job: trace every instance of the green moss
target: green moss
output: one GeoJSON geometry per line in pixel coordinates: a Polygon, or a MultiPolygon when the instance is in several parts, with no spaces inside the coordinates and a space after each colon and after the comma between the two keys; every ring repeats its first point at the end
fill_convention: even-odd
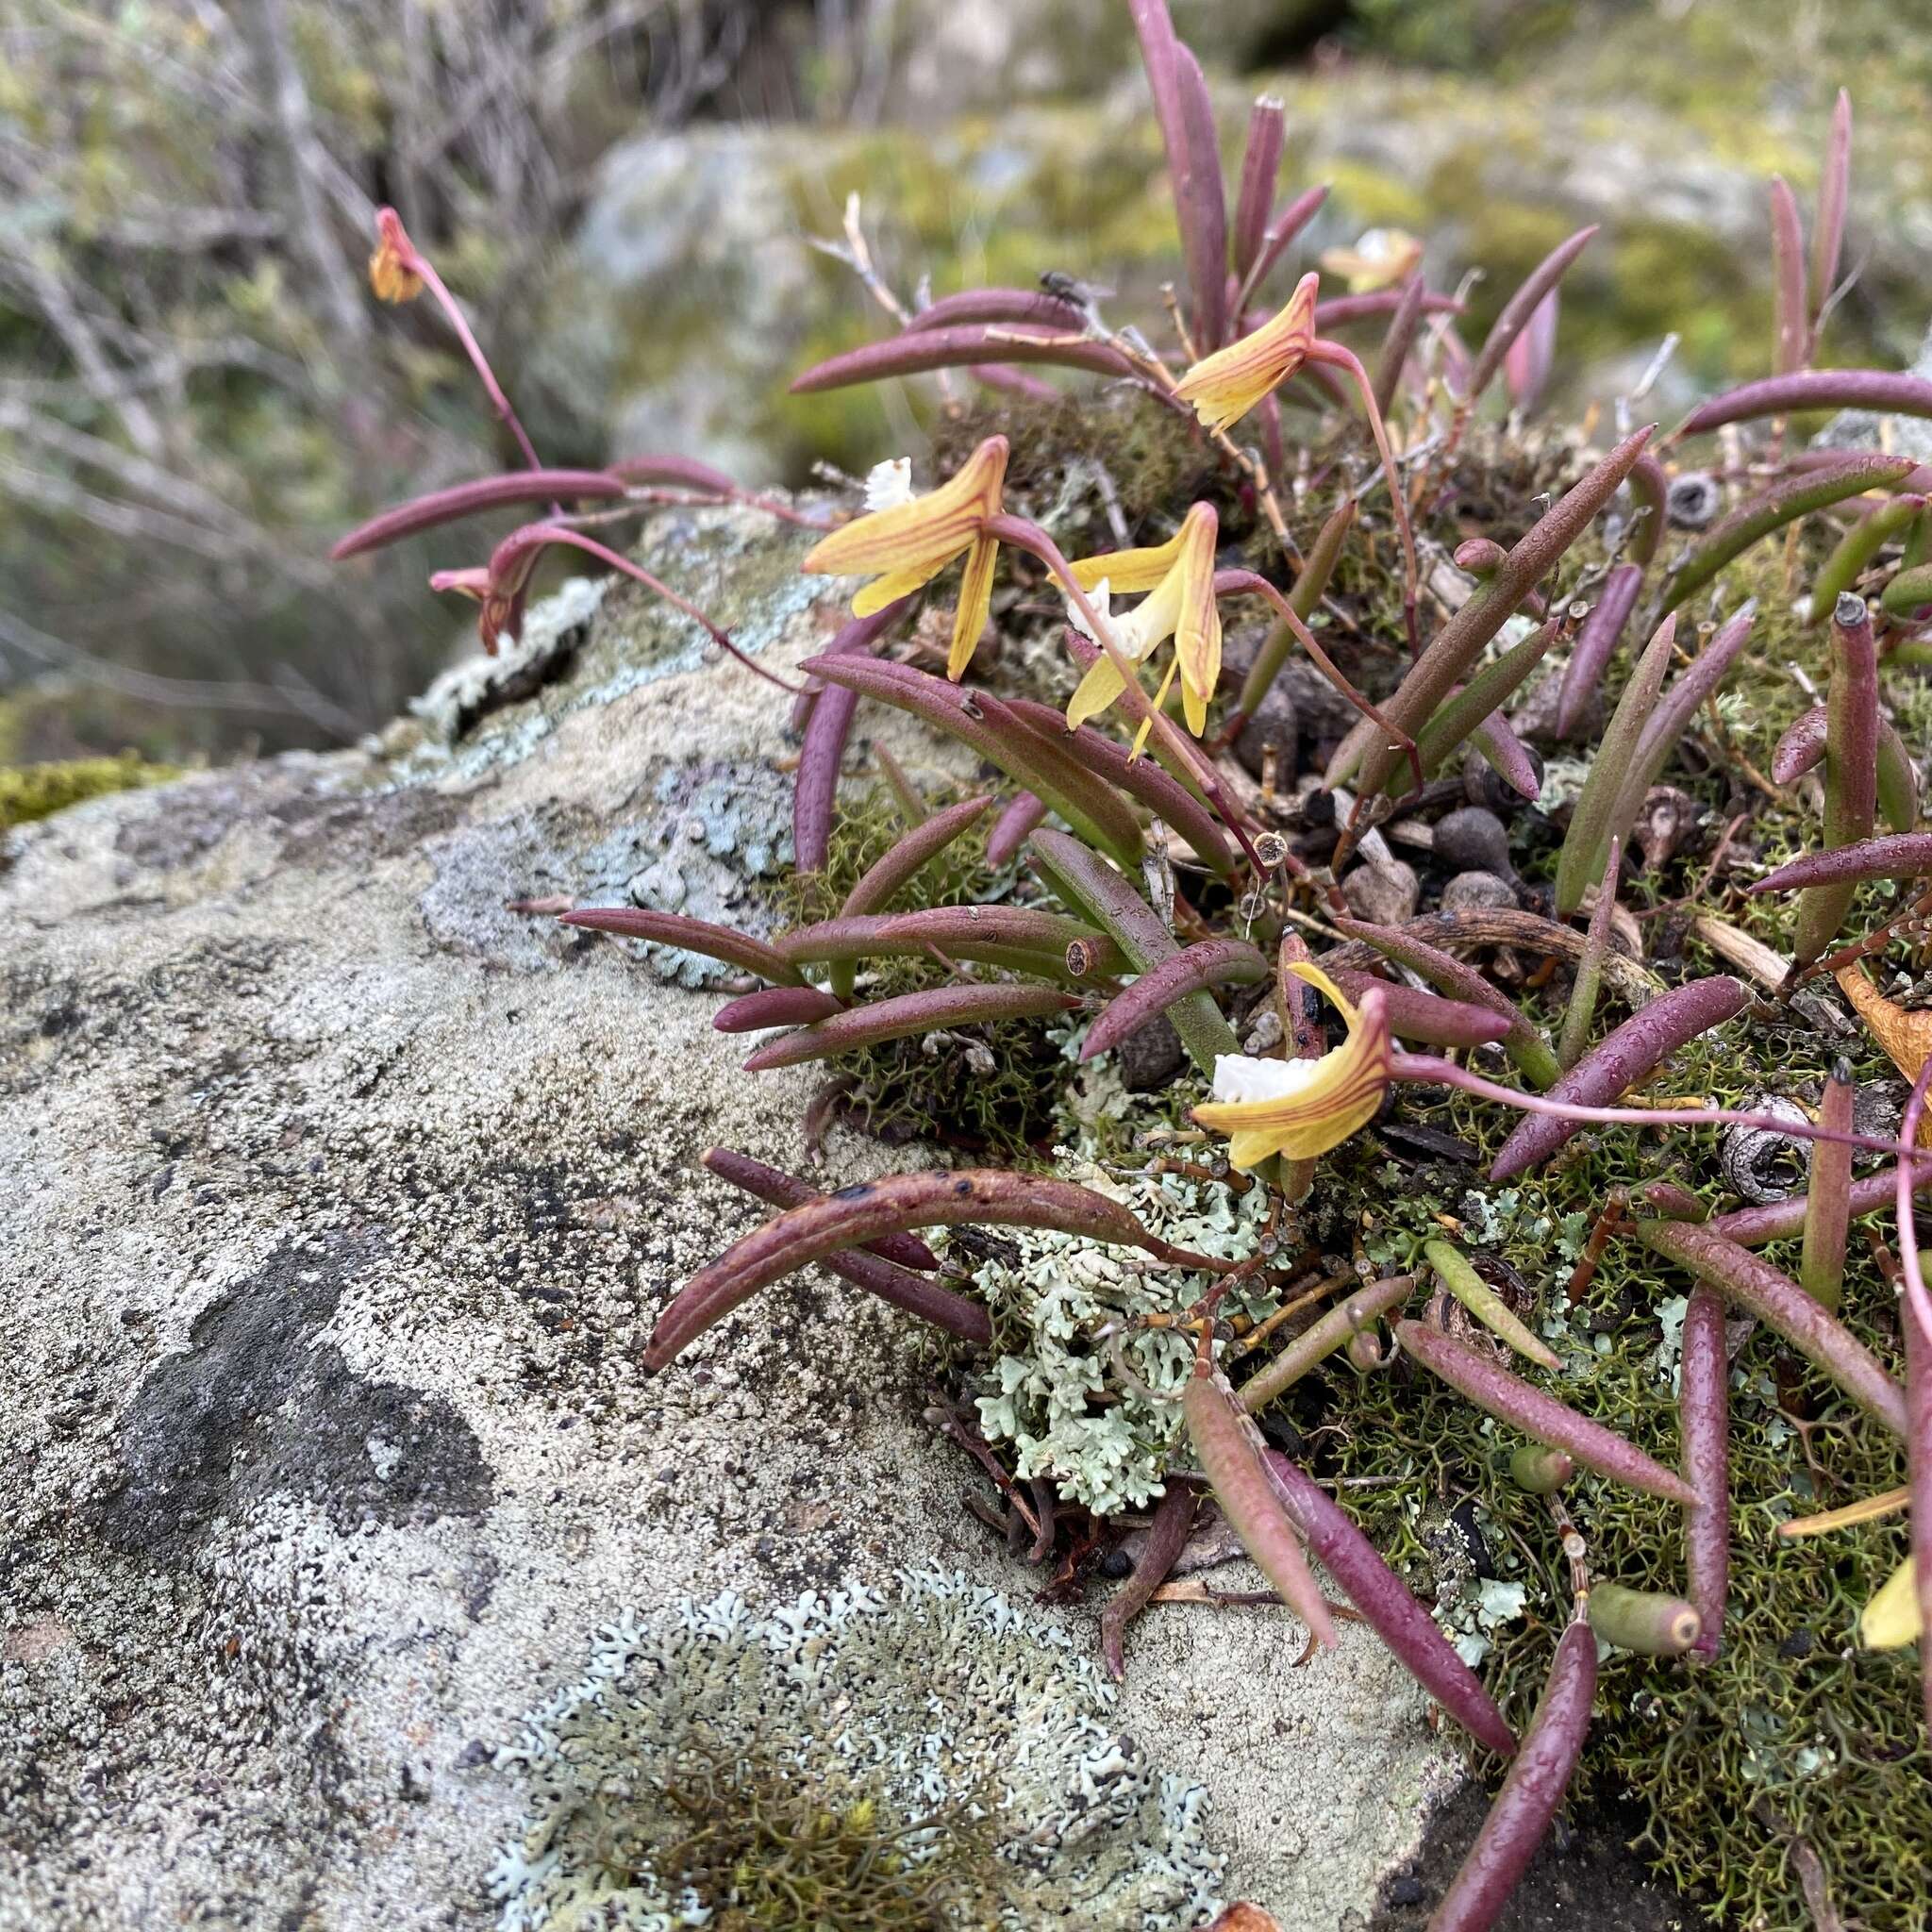
{"type": "MultiPolygon", "coordinates": [[[[1011,1021],[981,1025],[943,1038],[933,1051],[919,1035],[840,1057],[830,1072],[851,1082],[843,1102],[870,1130],[893,1144],[924,1140],[1013,1165],[1036,1163],[1041,1157],[1033,1144],[1051,1130],[1063,1069],[1041,1022],[1011,1021]]],[[[824,873],[793,876],[787,888],[790,914],[800,923],[835,916],[856,881],[906,830],[887,790],[879,785],[861,801],[841,808],[824,873]]],[[[984,860],[988,824],[983,820],[931,860],[884,910],[1000,901],[1011,890],[1012,879],[996,879],[984,860]]],[[[870,998],[884,998],[949,983],[951,976],[939,962],[881,958],[861,963],[858,988],[870,998]]],[[[935,808],[953,802],[950,797],[935,797],[935,808]]]]}
{"type": "Polygon", "coordinates": [[[91,798],[161,782],[179,774],[176,768],[146,762],[131,751],[117,758],[84,758],[12,767],[0,767],[0,830],[44,818],[91,798]]]}
{"type": "Polygon", "coordinates": [[[677,1767],[646,1767],[647,1792],[597,1793],[586,1823],[605,1860],[610,1888],[619,1890],[648,1870],[661,1874],[669,1889],[705,1902],[726,1901],[709,1923],[720,1932],[793,1932],[801,1926],[839,1927],[839,1932],[933,1932],[965,1898],[984,1896],[998,1873],[992,1844],[963,1803],[916,1820],[903,1816],[861,1775],[825,1765],[808,1782],[792,1768],[754,1758],[727,1763],[694,1751],[677,1767]],[[915,1861],[907,1855],[907,1843],[934,1844],[932,1856],[915,1861]]]}

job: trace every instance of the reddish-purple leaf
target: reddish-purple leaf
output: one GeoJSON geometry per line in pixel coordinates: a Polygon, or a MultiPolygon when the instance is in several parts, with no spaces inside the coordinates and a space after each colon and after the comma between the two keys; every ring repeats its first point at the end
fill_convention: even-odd
{"type": "Polygon", "coordinates": [[[1098,341],[1070,340],[1065,332],[1043,333],[1019,325],[965,325],[908,332],[829,358],[796,376],[790,386],[792,393],[810,393],[945,368],[967,367],[996,361],[1055,364],[1116,377],[1134,376],[1134,367],[1122,353],[1098,341]]]}
{"type": "Polygon", "coordinates": [[[1762,1321],[1824,1374],[1871,1416],[1901,1435],[1907,1434],[1904,1391],[1871,1352],[1795,1282],[1717,1230],[1716,1225],[1641,1220],[1628,1224],[1630,1230],[1646,1244],[1762,1321]]]}
{"type": "Polygon", "coordinates": [[[1255,261],[1243,278],[1240,293],[1241,305],[1259,287],[1277,261],[1321,208],[1330,191],[1324,183],[1306,190],[1286,206],[1270,222],[1255,261]]]}
{"type": "MultiPolygon", "coordinates": [[[[1403,730],[1416,733],[1455,685],[1465,680],[1485,648],[1526,595],[1578,537],[1615,491],[1641,454],[1652,429],[1647,425],[1623,441],[1581,479],[1512,547],[1491,579],[1449,619],[1384,706],[1385,714],[1403,730]]],[[[1340,783],[1359,761],[1358,795],[1371,798],[1383,788],[1401,757],[1400,748],[1385,743],[1376,726],[1364,721],[1345,741],[1328,769],[1330,783],[1340,783]]]]}
{"type": "Polygon", "coordinates": [[[1684,1481],[1625,1439],[1511,1374],[1490,1357],[1423,1323],[1407,1319],[1396,1323],[1397,1338],[1411,1357],[1479,1407],[1546,1446],[1561,1450],[1580,1464],[1609,1479],[1680,1504],[1695,1503],[1696,1495],[1684,1481]]]}
{"type": "MultiPolygon", "coordinates": [[[[783,1209],[802,1206],[824,1198],[820,1191],[805,1181],[735,1150],[713,1146],[701,1157],[701,1163],[711,1173],[771,1206],[783,1209]]],[[[908,1233],[891,1233],[863,1244],[865,1251],[911,1270],[927,1274],[939,1271],[941,1260],[924,1241],[908,1233]]]]}
{"type": "Polygon", "coordinates": [[[1728,1362],[1723,1300],[1715,1290],[1700,1283],[1689,1298],[1682,1328],[1679,1405],[1683,1474],[1699,1499],[1687,1514],[1685,1539],[1688,1589],[1702,1621],[1697,1652],[1707,1659],[1719,1654],[1728,1579],[1730,1519],[1728,1437],[1728,1362]]]}
{"type": "MultiPolygon", "coordinates": [[[[1065,834],[1042,826],[1029,837],[1028,848],[1062,902],[1079,908],[1104,927],[1136,973],[1148,974],[1180,951],[1168,925],[1129,881],[1105,863],[1091,848],[1065,834]]],[[[1168,1012],[1186,1050],[1203,1074],[1211,1078],[1218,1056],[1238,1052],[1239,1041],[1217,1006],[1205,991],[1180,996],[1168,1012]]]]}
{"type": "Polygon", "coordinates": [[[1131,1575],[1107,1603],[1100,1619],[1100,1652],[1105,1668],[1116,1683],[1124,1680],[1124,1640],[1126,1627],[1145,1607],[1182,1554],[1193,1521],[1197,1499],[1193,1489],[1170,1476],[1131,1575]]]}
{"type": "MultiPolygon", "coordinates": [[[[1547,1094],[1552,1101],[1586,1107],[1610,1106],[1630,1088],[1647,1078],[1671,1055],[1691,1040],[1736,1016],[1750,1002],[1749,989],[1731,975],[1718,975],[1687,983],[1659,996],[1625,1021],[1558,1079],[1547,1094]]],[[[1491,1179],[1499,1181],[1540,1165],[1574,1135],[1583,1124],[1546,1115],[1527,1116],[1508,1137],[1491,1168],[1491,1179]]]]}
{"type": "Polygon", "coordinates": [[[994,983],[981,984],[955,983],[891,997],[852,1008],[767,1043],[742,1063],[745,1072],[759,1072],[826,1058],[906,1037],[952,1028],[1058,1014],[1079,1006],[1077,998],[1052,988],[994,983]]]}
{"type": "Polygon", "coordinates": [[[1029,325],[1059,333],[1078,333],[1086,327],[1086,317],[1077,306],[1037,290],[988,288],[964,291],[938,299],[914,314],[907,327],[907,333],[922,333],[964,325],[1029,325]]]}
{"type": "Polygon", "coordinates": [[[819,1200],[789,1210],[738,1241],[723,1257],[691,1277],[661,1313],[641,1358],[646,1369],[661,1369],[698,1336],[766,1285],[841,1249],[861,1246],[890,1233],[928,1226],[987,1224],[1054,1228],[1095,1241],[1140,1247],[1163,1262],[1202,1272],[1225,1273],[1235,1262],[1181,1249],[1151,1234],[1121,1205],[1069,1181],[997,1170],[927,1171],[855,1183],[819,1200]]]}
{"type": "Polygon", "coordinates": [[[1769,186],[1774,298],[1774,373],[1779,375],[1792,375],[1803,367],[1808,351],[1809,332],[1806,312],[1805,267],[1800,219],[1795,198],[1782,175],[1774,175],[1769,186]]]}
{"type": "MultiPolygon", "coordinates": [[[[1874,626],[1864,600],[1850,591],[1840,595],[1830,625],[1830,673],[1827,695],[1827,744],[1823,836],[1828,850],[1871,841],[1875,822],[1877,788],[1878,686],[1874,626]]],[[[1795,965],[1804,968],[1822,957],[1836,939],[1857,891],[1856,881],[1841,881],[1807,888],[1800,895],[1793,924],[1792,947],[1795,965]]]]}
{"type": "Polygon", "coordinates": [[[1818,410],[1857,409],[1888,414],[1932,416],[1932,381],[1905,373],[1872,370],[1813,370],[1758,379],[1724,392],[1691,411],[1672,434],[1672,441],[1711,430],[1728,424],[1766,416],[1818,410]]]}
{"type": "MultiPolygon", "coordinates": [[[[1313,319],[1317,333],[1324,333],[1353,323],[1398,311],[1404,304],[1406,290],[1398,288],[1326,298],[1317,303],[1313,319]]],[[[1422,300],[1424,314],[1460,313],[1464,306],[1454,297],[1425,291],[1422,300]]]]}
{"type": "MultiPolygon", "coordinates": [[[[937,1269],[937,1259],[917,1239],[905,1235],[886,1238],[863,1250],[847,1248],[824,1256],[822,1264],[845,1281],[982,1349],[991,1342],[991,1324],[987,1308],[900,1264],[894,1242],[924,1257],[924,1266],[937,1269]]],[[[703,1165],[722,1178],[762,1200],[782,1207],[803,1206],[824,1198],[807,1184],[732,1151],[715,1147],[701,1158],[703,1165]]]]}
{"type": "Polygon", "coordinates": [[[1385,418],[1391,414],[1424,312],[1424,304],[1428,291],[1420,269],[1411,275],[1400,292],[1401,300],[1393,312],[1380,350],[1374,387],[1377,408],[1385,418]]]}
{"type": "Polygon", "coordinates": [[[1429,1932],[1488,1932],[1496,1923],[1561,1803],[1587,1737],[1596,1682],[1596,1640],[1587,1621],[1572,1621],[1561,1634],[1544,1691],[1503,1784],[1468,1854],[1429,1923],[1429,1932]]]}
{"type": "MultiPolygon", "coordinates": [[[[1808,1211],[1808,1194],[1788,1196],[1776,1202],[1735,1209],[1710,1218],[1709,1228],[1743,1247],[1752,1248],[1801,1235],[1808,1211]]],[[[1848,1197],[1849,1217],[1856,1220],[1889,1207],[1894,1199],[1898,1172],[1897,1166],[1888,1166],[1852,1183],[1848,1197]]],[[[1932,1185],[1932,1161],[1928,1161],[1913,1183],[1917,1191],[1932,1185]]]]}
{"type": "Polygon", "coordinates": [[[774,947],[736,930],[678,914],[631,907],[599,908],[579,908],[559,916],[561,924],[698,953],[739,967],[780,985],[800,986],[805,982],[796,966],[774,947]]]}
{"type": "Polygon", "coordinates": [[[841,916],[862,915],[880,910],[926,864],[980,819],[991,802],[989,795],[969,798],[934,814],[907,831],[864,873],[842,902],[841,916]]]}
{"type": "Polygon", "coordinates": [[[994,868],[1004,867],[1015,858],[1032,831],[1044,822],[1049,808],[1031,791],[1021,791],[1003,808],[988,839],[986,853],[988,864],[994,868]]]}
{"type": "Polygon", "coordinates": [[[1336,916],[1339,928],[1423,977],[1452,1001],[1485,1008],[1500,1017],[1507,1028],[1501,1041],[1511,1059],[1535,1086],[1548,1088],[1561,1072],[1552,1048],[1524,1013],[1479,971],[1406,930],[1336,916]]]}
{"type": "Polygon", "coordinates": [[[1702,1223],[1709,1219],[1709,1208],[1697,1197],[1676,1184],[1669,1181],[1653,1181],[1644,1184],[1639,1191],[1641,1198],[1657,1213],[1667,1219],[1702,1223]]]}
{"type": "Polygon", "coordinates": [[[1490,1750],[1509,1757],[1517,1742],[1494,1702],[1426,1611],[1356,1524],[1324,1490],[1285,1457],[1271,1449],[1264,1454],[1264,1465],[1278,1497],[1308,1548],[1339,1584],[1357,1610],[1450,1717],[1490,1750]]]}
{"type": "Polygon", "coordinates": [[[1264,94],[1253,104],[1243,157],[1232,237],[1234,272],[1238,277],[1247,278],[1266,242],[1269,218],[1284,144],[1285,118],[1282,101],[1264,94]]]}
{"type": "Polygon", "coordinates": [[[1357,1004],[1371,987],[1382,993],[1385,1014],[1391,1031],[1400,1039],[1439,1046],[1469,1049],[1504,1040],[1512,1023],[1491,1008],[1442,996],[1399,982],[1391,982],[1357,969],[1338,967],[1327,970],[1344,994],[1357,1004]]]}
{"type": "Polygon", "coordinates": [[[880,924],[878,938],[889,944],[907,941],[937,946],[943,952],[968,949],[976,941],[1063,957],[1069,946],[1077,943],[1090,948],[1094,959],[1089,970],[1111,974],[1125,970],[1125,957],[1100,932],[1079,920],[1036,907],[971,904],[929,907],[887,915],[880,924]]]}
{"type": "Polygon", "coordinates": [[[1573,738],[1578,731],[1591,698],[1598,691],[1639,596],[1644,574],[1642,566],[1634,562],[1615,565],[1607,575],[1597,600],[1579,631],[1561,681],[1555,722],[1558,738],[1573,738]]]}
{"type": "Polygon", "coordinates": [[[1534,802],[1541,794],[1541,773],[1528,751],[1502,713],[1493,711],[1476,723],[1471,733],[1471,741],[1483,758],[1512,790],[1524,799],[1534,802]]]}
{"type": "Polygon", "coordinates": [[[1893,834],[1858,841],[1837,849],[1803,854],[1745,889],[1754,895],[1827,884],[1858,883],[1880,879],[1916,880],[1932,874],[1932,832],[1893,834]]]}
{"type": "Polygon", "coordinates": [[[1238,863],[1215,812],[1152,758],[1132,757],[1128,748],[1088,724],[1068,732],[1063,713],[1037,701],[1016,697],[1007,701],[1008,709],[1024,725],[1138,802],[1174,831],[1206,864],[1227,878],[1234,874],[1238,863]]]}
{"type": "Polygon", "coordinates": [[[1847,91],[1840,89],[1836,99],[1831,130],[1822,172],[1810,261],[1808,292],[1813,336],[1823,323],[1824,307],[1834,291],[1842,244],[1848,201],[1852,138],[1852,104],[1847,91]]]}
{"type": "Polygon", "coordinates": [[[1547,382],[1554,361],[1559,312],[1559,290],[1552,288],[1533,311],[1527,324],[1504,356],[1504,373],[1513,407],[1525,413],[1533,412],[1547,382]]]}
{"type": "Polygon", "coordinates": [[[1139,826],[1116,792],[1055,742],[1027,729],[1010,708],[985,692],[960,688],[908,666],[867,658],[820,657],[803,666],[830,684],[842,685],[911,712],[963,741],[1044,800],[1083,836],[1127,863],[1137,865],[1143,846],[1139,826]]]}
{"type": "Polygon", "coordinates": [[[756,1031],[780,1026],[807,1024],[844,1009],[842,1001],[813,987],[782,986],[762,989],[733,1000],[713,1014],[713,1028],[725,1033],[756,1031]]]}
{"type": "Polygon", "coordinates": [[[1191,294],[1197,346],[1203,355],[1221,345],[1225,328],[1227,246],[1225,200],[1210,100],[1198,62],[1175,35],[1165,0],[1128,0],[1163,141],[1177,224],[1191,294]]]}
{"type": "Polygon", "coordinates": [[[1079,1057],[1084,1063],[1120,1045],[1131,1035],[1161,1015],[1171,1005],[1213,986],[1258,983],[1269,975],[1267,958],[1246,941],[1232,938],[1206,941],[1187,947],[1159,962],[1109,1002],[1089,1030],[1079,1057]]]}
{"type": "Polygon", "coordinates": [[[1471,402],[1478,400],[1501,367],[1511,345],[1528,325],[1546,297],[1557,289],[1568,268],[1598,231],[1596,224],[1575,232],[1549,253],[1510,297],[1494,322],[1472,370],[1465,394],[1471,402]]]}
{"type": "Polygon", "coordinates": [[[1300,1538],[1263,1460],[1263,1440],[1220,1374],[1191,1376],[1182,1400],[1187,1431],[1203,1472],[1231,1526],[1282,1600],[1302,1618],[1316,1643],[1336,1642],[1332,1619],[1307,1562],[1300,1538]]]}
{"type": "Polygon", "coordinates": [[[968,365],[968,373],[988,389],[1031,401],[1054,401],[1061,393],[1054,385],[1042,379],[1031,376],[1005,363],[984,362],[968,365]]]}
{"type": "Polygon", "coordinates": [[[432,491],[383,511],[338,540],[328,554],[337,561],[384,546],[436,526],[497,508],[532,502],[601,500],[624,496],[625,485],[612,471],[530,469],[471,480],[432,491]]]}

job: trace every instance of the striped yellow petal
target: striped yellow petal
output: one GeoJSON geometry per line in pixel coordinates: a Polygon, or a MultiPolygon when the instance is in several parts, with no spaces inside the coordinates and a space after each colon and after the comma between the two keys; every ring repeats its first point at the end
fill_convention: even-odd
{"type": "Polygon", "coordinates": [[[861,516],[824,538],[806,557],[800,568],[808,574],[872,575],[876,579],[854,596],[854,615],[867,616],[924,585],[961,555],[967,557],[948,670],[956,679],[961,675],[989,616],[996,545],[979,535],[987,520],[999,514],[1008,447],[1003,436],[984,440],[954,477],[928,493],[861,516]]]}
{"type": "Polygon", "coordinates": [[[1313,313],[1320,278],[1313,272],[1304,276],[1284,309],[1258,329],[1193,364],[1176,386],[1175,394],[1193,406],[1201,421],[1210,429],[1221,429],[1241,419],[1302,365],[1313,341],[1313,313]]]}
{"type": "Polygon", "coordinates": [[[1391,1076],[1391,1045],[1380,994],[1371,991],[1357,1010],[1317,968],[1297,966],[1291,970],[1332,998],[1349,1024],[1348,1039],[1317,1060],[1256,1061],[1241,1056],[1223,1056],[1217,1060],[1215,1090],[1268,1089],[1253,1097],[1213,1101],[1193,1108],[1191,1117],[1202,1126],[1230,1137],[1229,1158],[1236,1167],[1250,1170],[1275,1154],[1292,1160],[1311,1159],[1333,1149],[1369,1123],[1379,1108],[1391,1076]]]}
{"type": "Polygon", "coordinates": [[[1178,607],[1174,636],[1188,728],[1198,738],[1206,728],[1208,706],[1219,681],[1223,637],[1213,586],[1218,521],[1212,507],[1198,504],[1191,508],[1180,533],[1182,548],[1176,568],[1178,607]]]}
{"type": "Polygon", "coordinates": [[[866,617],[921,588],[939,573],[950,559],[943,559],[930,568],[915,567],[879,576],[861,588],[853,597],[852,610],[856,617],[866,617]]]}
{"type": "Polygon", "coordinates": [[[1185,521],[1180,530],[1160,545],[1111,552],[1072,562],[1069,569],[1082,591],[1091,591],[1104,579],[1117,595],[1154,590],[1169,573],[1181,553],[1187,527],[1185,521]]]}
{"type": "Polygon", "coordinates": [[[968,663],[990,617],[993,574],[997,546],[991,539],[981,538],[971,546],[962,578],[948,661],[948,677],[958,682],[968,663]]]}

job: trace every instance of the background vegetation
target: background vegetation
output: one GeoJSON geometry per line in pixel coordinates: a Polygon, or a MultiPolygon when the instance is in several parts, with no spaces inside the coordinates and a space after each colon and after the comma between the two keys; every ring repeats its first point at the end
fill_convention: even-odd
{"type": "MultiPolygon", "coordinates": [[[[382,502],[498,465],[508,455],[439,319],[425,307],[379,322],[361,276],[375,205],[392,201],[462,298],[552,460],[597,460],[621,432],[609,388],[639,376],[636,341],[582,351],[567,322],[600,270],[574,243],[602,160],[619,142],[669,142],[668,225],[692,124],[751,124],[824,158],[767,207],[748,175],[749,214],[790,247],[832,226],[845,187],[865,181],[895,280],[954,288],[991,226],[1027,245],[1000,278],[1120,255],[1130,234],[1158,272],[1174,242],[1158,208],[1158,141],[1132,111],[1131,28],[1116,1],[791,0],[15,0],[0,41],[0,764],[132,752],[161,761],[345,741],[391,717],[466,628],[428,594],[421,545],[345,572],[324,563],[328,538],[382,502]],[[950,54],[938,84],[974,169],[922,198],[917,162],[933,130],[931,50],[937,34],[999,50],[993,99],[950,54]],[[1049,125],[1074,144],[1038,158],[1020,221],[1004,139],[1040,142],[1049,125]],[[1060,108],[1009,139],[988,111],[1012,92],[1060,108]],[[1097,126],[1068,118],[1111,101],[1097,126]]],[[[1549,129],[1584,128],[1616,166],[1617,140],[1647,130],[1602,271],[1574,287],[1564,342],[1574,360],[1648,353],[1665,328],[1685,333],[1684,380],[1757,367],[1769,308],[1761,256],[1709,241],[1724,211],[1646,195],[1659,123],[1704,173],[1787,166],[1805,179],[1833,89],[1854,87],[1867,192],[1890,195],[1902,247],[1873,250],[1838,346],[1908,359],[1928,281],[1907,244],[1932,171],[1920,101],[1932,59],[1876,3],[1763,8],[1742,0],[1231,0],[1175,10],[1227,91],[1226,140],[1257,81],[1284,85],[1315,176],[1333,179],[1332,238],[1384,221],[1452,237],[1439,276],[1480,261],[1502,291],[1574,222],[1533,157],[1549,129]],[[1440,127],[1473,99],[1474,133],[1418,143],[1414,168],[1326,152],[1317,125],[1362,86],[1394,86],[1404,123],[1440,127]]],[[[862,461],[904,429],[873,396],[783,404],[748,381],[723,402],[758,426],[770,473],[798,482],[814,453],[862,461]]],[[[878,317],[842,268],[809,269],[814,353],[875,334],[878,317]]],[[[710,326],[658,342],[659,388],[707,356],[710,326]]],[[[718,295],[762,327],[749,294],[718,295]]]]}

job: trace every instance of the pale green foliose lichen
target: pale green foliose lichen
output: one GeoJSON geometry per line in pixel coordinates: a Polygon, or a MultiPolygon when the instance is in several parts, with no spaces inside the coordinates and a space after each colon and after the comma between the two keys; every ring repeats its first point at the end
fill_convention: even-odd
{"type": "MultiPolygon", "coordinates": [[[[1018,1475],[1052,1479],[1061,1496],[1105,1516],[1141,1507],[1159,1495],[1181,1432],[1179,1398],[1191,1369],[1195,1346],[1189,1333],[1146,1325],[1145,1317],[1182,1313],[1212,1285],[1210,1275],[1156,1264],[1147,1256],[1047,1229],[1015,1229],[1001,1242],[1002,1257],[979,1264],[972,1277],[993,1315],[999,1354],[976,1399],[981,1430],[990,1441],[1013,1443],[1018,1475]]],[[[1108,1066],[1089,1067],[1066,1101],[1061,1123],[1073,1138],[1055,1150],[1058,1174],[1120,1201],[1162,1240],[1218,1257],[1247,1258],[1263,1240],[1269,1195],[1258,1186],[1242,1194],[1174,1174],[1149,1174],[1099,1164],[1101,1122],[1114,1141],[1144,1138],[1167,1124],[1157,1103],[1126,1093],[1108,1066]]],[[[1239,1287],[1222,1302],[1220,1313],[1259,1319],[1274,1306],[1274,1292],[1259,1276],[1252,1295],[1239,1287]]],[[[1077,1052],[1077,1029],[1063,1043],[1070,1058],[1077,1052]]],[[[1154,1159],[1149,1153],[1134,1157],[1134,1170],[1154,1159]]]]}

